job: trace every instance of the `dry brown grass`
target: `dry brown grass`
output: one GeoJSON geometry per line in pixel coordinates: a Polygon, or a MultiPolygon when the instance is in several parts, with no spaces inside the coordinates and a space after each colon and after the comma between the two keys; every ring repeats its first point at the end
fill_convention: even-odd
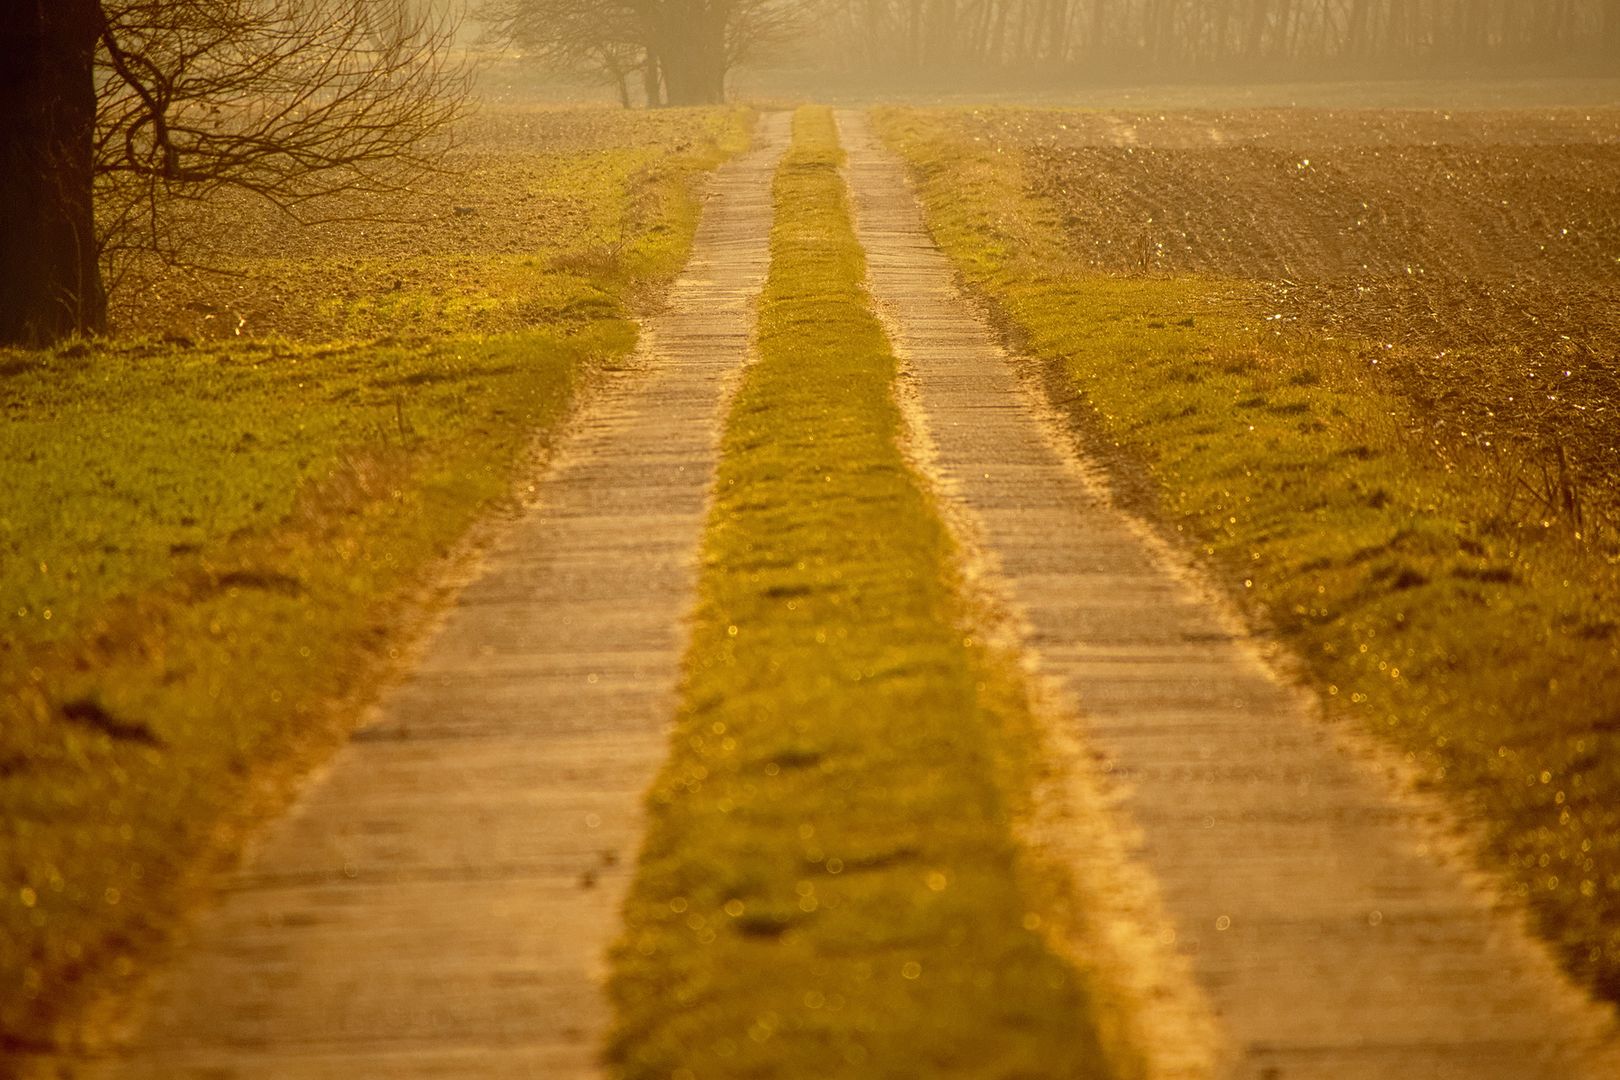
{"type": "Polygon", "coordinates": [[[509,331],[562,317],[544,272],[578,270],[581,277],[613,272],[628,239],[659,210],[644,203],[656,193],[660,159],[710,135],[719,136],[723,116],[680,111],[652,114],[507,101],[482,101],[457,131],[457,147],[445,160],[443,174],[412,190],[392,194],[354,193],[306,204],[296,218],[253,196],[221,191],[201,202],[174,207],[168,243],[182,254],[179,264],[145,253],[117,264],[111,303],[115,333],[196,340],[277,337],[303,341],[509,331]],[[596,184],[628,180],[626,198],[604,201],[596,184]],[[587,268],[559,265],[589,255],[587,268]]]}

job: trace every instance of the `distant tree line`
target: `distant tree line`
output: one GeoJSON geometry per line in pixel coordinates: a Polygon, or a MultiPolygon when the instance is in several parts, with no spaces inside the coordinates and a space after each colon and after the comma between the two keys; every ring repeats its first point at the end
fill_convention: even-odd
{"type": "Polygon", "coordinates": [[[1597,65],[1620,66],[1620,0],[836,0],[843,54],[874,70],[1053,69],[1082,67],[1094,71],[1121,69],[1222,73],[1243,70],[1327,67],[1355,73],[1414,62],[1461,67],[1508,63],[1530,67],[1584,60],[1597,65]]]}

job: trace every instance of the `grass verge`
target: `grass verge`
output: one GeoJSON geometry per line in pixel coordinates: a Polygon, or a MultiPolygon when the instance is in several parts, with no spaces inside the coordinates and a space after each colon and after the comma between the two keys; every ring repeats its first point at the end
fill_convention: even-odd
{"type": "Polygon", "coordinates": [[[962,138],[947,114],[883,109],[877,125],[914,168],[933,234],[1025,353],[1044,365],[1054,400],[1064,403],[1138,509],[1199,553],[1261,623],[1291,648],[1332,712],[1352,717],[1405,752],[1424,782],[1445,792],[1481,826],[1487,853],[1575,976],[1620,1002],[1620,575],[1613,561],[1550,528],[1523,528],[1502,518],[1495,478],[1449,469],[1417,439],[1409,402],[1375,374],[1360,343],[1284,335],[1258,328],[1248,314],[1260,295],[1258,284],[1201,277],[1126,277],[1074,272],[1054,208],[1032,192],[1018,152],[962,138]]]}
{"type": "Polygon", "coordinates": [[[611,156],[585,194],[606,204],[631,199],[651,206],[612,267],[553,271],[546,288],[569,297],[576,319],[497,336],[447,335],[410,345],[234,343],[188,348],[133,342],[0,355],[0,597],[0,1027],[0,1057],[78,1037],[76,1013],[92,992],[122,990],[212,866],[235,849],[242,832],[286,796],[289,778],[334,746],[357,716],[356,707],[420,622],[422,590],[469,527],[506,499],[529,448],[556,430],[594,369],[635,345],[627,297],[672,277],[684,260],[697,217],[696,179],[746,140],[746,114],[733,112],[727,140],[694,141],[665,157],[655,201],[611,156]]]}
{"type": "Polygon", "coordinates": [[[748,370],[730,413],[705,553],[698,614],[671,757],[649,796],[651,820],[611,984],[620,1019],[611,1058],[624,1078],[1106,1076],[1080,976],[1043,944],[1010,829],[1026,793],[1035,738],[1015,668],[998,662],[967,631],[947,534],[899,448],[902,420],[892,395],[897,366],[863,289],[864,260],[849,222],[831,113],[815,107],[796,114],[794,144],[776,180],[772,267],[762,300],[759,362],[748,370]]]}

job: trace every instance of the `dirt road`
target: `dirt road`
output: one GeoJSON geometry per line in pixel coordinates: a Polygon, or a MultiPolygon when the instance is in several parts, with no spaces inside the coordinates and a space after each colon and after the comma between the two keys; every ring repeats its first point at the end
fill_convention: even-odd
{"type": "MultiPolygon", "coordinates": [[[[74,1075],[114,1078],[594,1077],[609,1017],[599,982],[641,833],[641,795],[664,756],[726,390],[753,347],[753,302],[766,270],[773,168],[787,142],[787,116],[765,119],[758,147],[719,172],[690,265],[666,312],[651,321],[638,365],[601,388],[538,486],[536,503],[462,595],[414,673],[270,834],[152,997],[142,1034],[116,1056],[80,1063],[74,1075]]],[[[901,167],[854,113],[841,116],[851,194],[875,296],[905,369],[934,487],[1015,618],[1034,669],[1058,686],[1062,734],[1100,759],[1115,802],[1108,824],[1158,896],[1145,933],[1184,960],[1191,994],[1214,1020],[1213,1061],[1147,1050],[1160,1078],[1523,1080],[1615,1076],[1609,1019],[1569,984],[1517,917],[1451,856],[1437,826],[1378,769],[1378,754],[1324,723],[1307,696],[1278,677],[1255,640],[1164,546],[1112,505],[1070,434],[1018,376],[930,239],[901,167]]]]}
{"type": "Polygon", "coordinates": [[[754,301],[766,271],[771,178],[788,136],[786,115],[764,118],[754,150],[718,171],[690,261],[664,312],[649,321],[636,365],[599,389],[537,486],[535,501],[454,606],[415,671],[264,839],[219,906],[198,925],[180,963],[154,991],[140,1037],[112,1058],[79,1063],[73,1075],[130,1078],[236,1077],[269,1080],[346,1080],[353,1077],[570,1077],[594,1075],[609,1013],[599,982],[640,838],[641,796],[663,756],[695,579],[695,562],[728,389],[753,347],[754,301]]]}
{"type": "Polygon", "coordinates": [[[1546,954],[1479,884],[1439,857],[1440,836],[1376,776],[1348,734],[1327,730],[1305,695],[1276,677],[1253,639],[1139,526],[1111,506],[1067,432],[1051,419],[955,284],[950,263],[931,241],[899,160],[880,146],[862,115],[840,115],[859,234],[869,256],[871,287],[915,390],[942,497],[970,521],[1025,630],[1026,648],[1079,709],[1065,720],[1081,744],[1099,756],[1118,793],[1121,822],[1139,837],[1135,858],[1156,878],[1169,922],[1156,930],[1187,958],[1221,1029],[1221,1076],[1326,1080],[1390,1077],[1523,1080],[1582,1076],[1607,1035],[1606,1017],[1566,984],[1546,954]]]}

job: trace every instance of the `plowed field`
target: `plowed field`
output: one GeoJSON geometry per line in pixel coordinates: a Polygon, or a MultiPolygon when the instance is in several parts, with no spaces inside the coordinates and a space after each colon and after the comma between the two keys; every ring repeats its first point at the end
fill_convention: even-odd
{"type": "Polygon", "coordinates": [[[1504,495],[1517,515],[1563,519],[1581,530],[1613,532],[1620,454],[1620,110],[1430,112],[1303,110],[1173,114],[987,112],[973,118],[979,137],[1028,153],[1030,183],[1058,208],[1065,237],[1080,267],[1125,275],[1193,273],[1266,282],[1266,302],[1255,318],[1357,342],[1362,356],[1417,402],[1428,426],[1412,435],[1463,464],[1468,454],[1507,455],[1517,485],[1504,495]]]}
{"type": "Polygon", "coordinates": [[[444,170],[401,192],[351,192],[303,204],[286,213],[253,196],[222,191],[199,203],[168,205],[162,225],[167,244],[184,255],[178,264],[141,250],[116,261],[111,315],[118,333],[203,339],[280,337],[297,340],[507,332],[537,325],[571,324],[599,314],[578,310],[573,297],[560,296],[550,272],[633,275],[628,249],[645,229],[662,230],[670,186],[659,182],[676,167],[670,157],[724,134],[730,119],[721,113],[638,113],[515,103],[481,103],[456,134],[456,145],[442,163],[444,170]],[[603,199],[604,183],[624,191],[620,199],[603,199]]]}

